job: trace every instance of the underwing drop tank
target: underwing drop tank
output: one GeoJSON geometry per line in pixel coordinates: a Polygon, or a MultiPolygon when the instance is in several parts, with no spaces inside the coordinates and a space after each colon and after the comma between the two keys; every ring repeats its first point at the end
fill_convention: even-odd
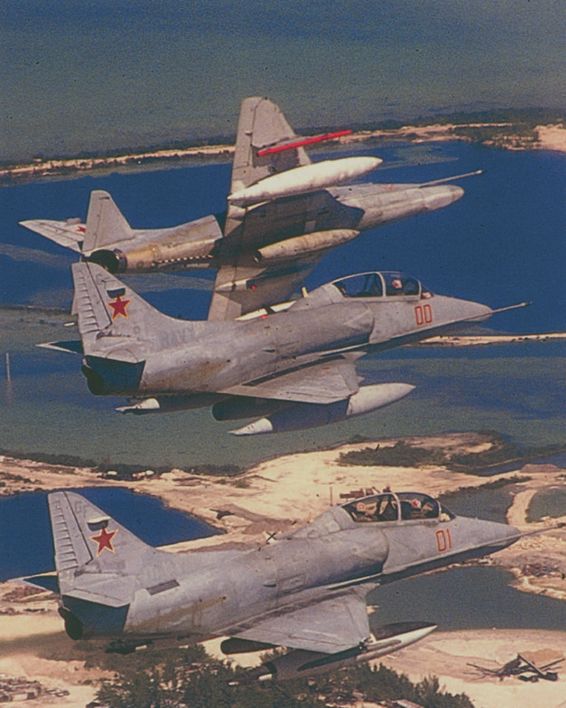
{"type": "Polygon", "coordinates": [[[297,403],[263,418],[257,420],[241,428],[229,432],[235,435],[252,435],[279,432],[287,432],[321,426],[331,423],[339,422],[351,417],[364,414],[391,404],[406,396],[414,389],[413,385],[402,383],[390,383],[363,386],[354,394],[348,398],[334,403],[326,404],[297,403]]]}
{"type": "Polygon", "coordinates": [[[281,173],[267,177],[252,185],[234,192],[228,196],[229,203],[235,206],[246,207],[262,202],[284,197],[297,195],[331,187],[360,177],[374,170],[382,163],[381,159],[373,157],[352,157],[333,160],[328,160],[291,169],[281,173]]]}
{"type": "Polygon", "coordinates": [[[260,681],[286,680],[312,676],[373,660],[406,647],[424,638],[436,629],[436,625],[428,623],[405,622],[387,625],[376,630],[364,645],[334,654],[319,653],[302,650],[293,650],[266,663],[257,671],[261,672],[255,677],[260,681]]]}
{"type": "Polygon", "coordinates": [[[314,253],[343,244],[352,240],[359,235],[359,231],[352,229],[334,229],[330,230],[315,232],[287,239],[258,249],[254,255],[255,262],[263,264],[294,259],[307,254],[314,253]]]}

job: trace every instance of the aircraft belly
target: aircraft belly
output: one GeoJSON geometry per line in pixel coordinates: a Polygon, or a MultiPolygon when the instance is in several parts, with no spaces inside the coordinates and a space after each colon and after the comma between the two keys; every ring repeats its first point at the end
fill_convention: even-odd
{"type": "MultiPolygon", "coordinates": [[[[256,248],[288,238],[315,231],[339,228],[355,228],[363,214],[355,205],[347,205],[334,198],[328,190],[320,191],[294,197],[283,198],[262,204],[248,211],[241,226],[230,235],[230,241],[239,242],[256,248]]],[[[227,241],[226,248],[230,245],[227,241]]]]}

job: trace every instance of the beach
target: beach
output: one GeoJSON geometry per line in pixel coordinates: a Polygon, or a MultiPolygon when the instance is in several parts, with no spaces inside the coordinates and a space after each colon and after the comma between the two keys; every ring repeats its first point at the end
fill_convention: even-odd
{"type": "MultiPolygon", "coordinates": [[[[52,177],[75,177],[85,173],[143,169],[182,166],[193,163],[204,163],[208,161],[230,161],[235,150],[232,144],[203,144],[185,147],[143,150],[91,157],[36,159],[31,162],[14,163],[0,168],[0,186],[52,177]]],[[[566,127],[563,123],[535,126],[527,137],[519,133],[512,122],[484,122],[452,123],[448,122],[428,125],[409,125],[398,128],[354,131],[349,135],[339,138],[334,146],[363,148],[366,143],[375,148],[375,144],[403,141],[415,144],[461,140],[468,142],[474,140],[474,131],[504,131],[495,138],[477,138],[479,144],[513,150],[547,150],[566,153],[566,127]]]]}

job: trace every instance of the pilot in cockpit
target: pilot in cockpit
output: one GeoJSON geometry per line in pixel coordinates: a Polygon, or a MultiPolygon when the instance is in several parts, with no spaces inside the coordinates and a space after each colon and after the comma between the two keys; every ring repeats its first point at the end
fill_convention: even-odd
{"type": "Polygon", "coordinates": [[[360,501],[355,504],[354,508],[354,512],[356,521],[377,521],[377,502],[374,500],[369,500],[367,501],[360,501]]]}

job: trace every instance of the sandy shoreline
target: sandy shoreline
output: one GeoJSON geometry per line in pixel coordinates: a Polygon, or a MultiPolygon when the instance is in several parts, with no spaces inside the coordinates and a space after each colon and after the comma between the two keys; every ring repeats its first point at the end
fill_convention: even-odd
{"type": "MultiPolygon", "coordinates": [[[[0,457],[0,480],[6,484],[1,490],[8,494],[39,489],[116,485],[160,497],[167,505],[190,513],[224,530],[225,534],[178,544],[170,548],[178,552],[205,547],[231,547],[265,542],[267,534],[309,521],[352,490],[391,485],[394,490],[415,489],[437,495],[464,487],[481,486],[487,479],[437,466],[410,467],[350,466],[339,463],[339,453],[368,446],[368,442],[344,445],[331,450],[286,455],[256,465],[237,478],[197,476],[174,470],[158,478],[114,483],[88,468],[74,468],[0,457]],[[217,519],[218,510],[229,513],[217,519]]],[[[467,661],[485,662],[485,657],[503,663],[521,651],[551,647],[566,652],[566,630],[558,632],[490,630],[436,633],[421,643],[386,658],[384,663],[416,680],[433,673],[449,691],[466,692],[477,706],[493,706],[492,695],[500,708],[537,705],[560,706],[559,696],[566,700],[566,673],[555,683],[526,684],[515,679],[506,679],[503,683],[471,676],[467,661]]],[[[52,593],[29,594],[18,582],[0,583],[0,674],[38,679],[45,686],[69,691],[69,697],[44,699],[47,705],[85,705],[96,693],[96,683],[106,674],[85,668],[72,642],[65,636],[52,593]],[[55,648],[57,659],[47,658],[55,648]]],[[[552,465],[524,465],[519,473],[530,478],[520,484],[508,514],[508,521],[525,529],[549,529],[537,536],[531,536],[495,555],[489,562],[515,573],[517,588],[566,600],[566,582],[560,573],[566,571],[566,529],[550,529],[545,522],[527,524],[526,515],[530,501],[538,490],[563,483],[564,471],[552,465]],[[534,558],[552,571],[537,577],[523,573],[525,565],[534,558]]],[[[406,439],[413,445],[436,449],[480,452],[490,445],[488,436],[468,433],[406,439]]],[[[517,470],[488,478],[492,481],[514,476],[517,470]]],[[[395,444],[393,439],[379,444],[395,444]]]]}
{"type": "MultiPolygon", "coordinates": [[[[56,176],[69,176],[99,170],[148,167],[156,164],[183,165],[194,161],[231,160],[235,146],[227,144],[217,144],[152,150],[97,157],[56,158],[11,164],[0,168],[0,183],[9,184],[56,176]]],[[[364,143],[370,141],[409,141],[415,143],[451,141],[455,140],[472,141],[469,131],[504,130],[497,138],[481,140],[482,144],[513,150],[546,150],[566,152],[566,126],[562,123],[535,126],[531,137],[527,138],[515,132],[514,124],[509,122],[467,123],[441,123],[422,126],[408,125],[393,129],[362,130],[338,139],[338,143],[345,146],[364,143]]]]}

